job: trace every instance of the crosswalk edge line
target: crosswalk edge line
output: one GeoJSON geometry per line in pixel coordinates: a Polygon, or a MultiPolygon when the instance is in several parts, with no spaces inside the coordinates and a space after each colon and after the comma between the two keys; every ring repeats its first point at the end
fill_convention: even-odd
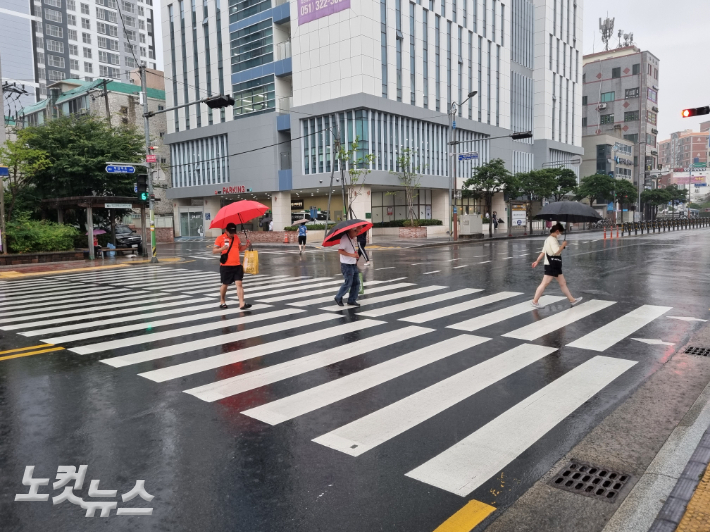
{"type": "Polygon", "coordinates": [[[497,509],[492,506],[476,500],[471,500],[464,506],[433,531],[436,532],[469,532],[484,520],[497,509]]]}

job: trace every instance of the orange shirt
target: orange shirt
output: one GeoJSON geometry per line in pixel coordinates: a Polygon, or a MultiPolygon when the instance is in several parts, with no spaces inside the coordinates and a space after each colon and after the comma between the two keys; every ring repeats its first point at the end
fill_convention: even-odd
{"type": "MultiPolygon", "coordinates": [[[[240,254],[239,250],[240,242],[239,237],[235,235],[232,245],[231,249],[222,251],[222,255],[223,255],[229,252],[229,255],[226,263],[222,264],[224,266],[240,266],[240,254]]],[[[222,247],[231,240],[226,232],[216,239],[215,246],[222,247]]]]}

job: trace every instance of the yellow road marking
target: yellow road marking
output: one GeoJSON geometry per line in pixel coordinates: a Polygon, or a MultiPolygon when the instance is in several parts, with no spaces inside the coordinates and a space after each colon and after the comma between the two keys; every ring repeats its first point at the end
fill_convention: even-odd
{"type": "Polygon", "coordinates": [[[62,347],[49,347],[51,348],[41,350],[22,353],[1,357],[0,356],[0,361],[17,358],[35,355],[45,353],[57,351],[66,349],[62,347]]]}
{"type": "Polygon", "coordinates": [[[12,353],[34,349],[40,348],[49,347],[53,346],[53,344],[42,344],[38,345],[19,348],[4,351],[0,351],[0,355],[5,354],[12,353]]]}
{"type": "Polygon", "coordinates": [[[127,264],[121,264],[117,265],[111,265],[92,267],[57,270],[34,272],[21,273],[16,271],[0,272],[0,278],[7,278],[11,279],[29,276],[60,274],[75,272],[89,271],[93,270],[106,269],[124,268],[128,266],[127,264]]]}
{"type": "Polygon", "coordinates": [[[475,500],[471,500],[463,507],[438,527],[434,532],[469,532],[491,514],[495,511],[495,507],[486,504],[475,500]]]}
{"type": "Polygon", "coordinates": [[[676,530],[679,532],[694,532],[707,531],[710,518],[710,467],[705,472],[696,489],[676,530]]]}

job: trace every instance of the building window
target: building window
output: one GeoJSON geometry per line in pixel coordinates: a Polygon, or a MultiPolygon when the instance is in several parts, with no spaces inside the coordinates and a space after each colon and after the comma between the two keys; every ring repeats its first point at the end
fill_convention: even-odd
{"type": "Polygon", "coordinates": [[[62,14],[61,12],[51,9],[44,8],[44,13],[45,19],[49,20],[53,22],[61,23],[63,21],[62,14]]]}
{"type": "Polygon", "coordinates": [[[601,96],[601,101],[602,103],[609,102],[613,102],[615,99],[615,92],[611,92],[602,93],[601,96]]]}
{"type": "Polygon", "coordinates": [[[654,70],[654,79],[658,80],[658,71],[655,67],[654,70]]]}
{"type": "Polygon", "coordinates": [[[170,144],[170,165],[172,180],[172,187],[181,188],[192,186],[213,185],[229,182],[229,163],[227,135],[218,135],[177,143],[170,144]]]}
{"type": "Polygon", "coordinates": [[[136,27],[136,18],[131,16],[124,16],[124,21],[126,26],[131,27],[136,27]]]}
{"type": "Polygon", "coordinates": [[[447,21],[447,105],[447,112],[453,100],[452,93],[452,25],[450,21],[447,21]]]}
{"type": "Polygon", "coordinates": [[[656,135],[648,134],[647,132],[646,137],[646,141],[649,146],[655,147],[656,145],[656,139],[657,139],[656,135]]]}
{"type": "Polygon", "coordinates": [[[232,73],[236,73],[251,68],[264,64],[273,62],[273,23],[271,18],[266,20],[242,29],[231,34],[232,73]]]}
{"type": "Polygon", "coordinates": [[[647,91],[647,96],[649,100],[655,103],[657,103],[657,91],[654,90],[650,88],[648,88],[647,91]]]}
{"type": "Polygon", "coordinates": [[[135,11],[135,7],[133,3],[127,2],[124,0],[122,3],[123,11],[125,12],[134,13],[135,11]]]}
{"type": "Polygon", "coordinates": [[[388,95],[387,86],[388,82],[387,72],[388,68],[387,57],[387,26],[386,15],[387,11],[386,0],[380,0],[381,31],[381,55],[382,77],[382,96],[387,99],[388,95]]]}
{"type": "Polygon", "coordinates": [[[271,8],[272,4],[271,0],[229,0],[229,20],[230,24],[241,20],[271,8]]]}
{"type": "Polygon", "coordinates": [[[582,120],[582,127],[587,127],[587,117],[583,117],[582,120]]]}
{"type": "Polygon", "coordinates": [[[657,125],[657,113],[649,110],[647,112],[647,122],[653,125],[657,125]]]}
{"type": "Polygon", "coordinates": [[[640,64],[633,64],[632,69],[632,75],[636,75],[640,74],[640,64]]]}
{"type": "Polygon", "coordinates": [[[83,33],[82,36],[82,40],[84,44],[91,44],[91,34],[83,33]]]}
{"type": "MultiPolygon", "coordinates": [[[[97,25],[97,32],[102,34],[107,35],[114,37],[118,37],[118,32],[117,27],[112,25],[98,22],[97,25]]],[[[128,34],[131,32],[127,32],[126,38],[128,38],[128,34]]]]}
{"type": "Polygon", "coordinates": [[[233,85],[233,97],[235,101],[234,108],[234,114],[235,118],[248,114],[272,111],[275,109],[275,86],[274,75],[264,77],[233,85]]]}
{"type": "Polygon", "coordinates": [[[68,32],[68,39],[71,40],[77,41],[78,39],[78,34],[76,30],[69,29],[68,32]]]}
{"type": "Polygon", "coordinates": [[[428,53],[428,10],[422,10],[423,22],[422,34],[423,46],[423,104],[424,108],[428,108],[428,60],[429,62],[428,53]]]}
{"type": "Polygon", "coordinates": [[[103,65],[99,65],[99,73],[100,77],[116,79],[120,79],[120,69],[112,67],[108,67],[103,65]]]}
{"type": "Polygon", "coordinates": [[[66,78],[65,72],[61,71],[51,70],[47,71],[48,75],[48,79],[51,81],[58,81],[62,80],[66,78]]]}
{"type": "Polygon", "coordinates": [[[90,15],[90,8],[88,4],[81,3],[80,6],[80,8],[81,14],[90,15]]]}
{"type": "MultiPolygon", "coordinates": [[[[109,10],[96,7],[96,19],[109,22],[116,23],[118,22],[117,17],[117,13],[109,10]]],[[[128,18],[129,19],[133,17],[124,16],[124,21],[126,25],[131,26],[128,22],[128,18]]]]}
{"type": "Polygon", "coordinates": [[[639,119],[639,111],[632,111],[628,112],[624,112],[624,121],[627,122],[638,121],[639,119]]]}
{"type": "Polygon", "coordinates": [[[76,26],[76,17],[75,15],[67,14],[67,24],[70,26],[76,26]]]}
{"type": "Polygon", "coordinates": [[[92,58],[92,50],[93,49],[84,47],[83,50],[83,57],[86,58],[92,58]]]}
{"type": "Polygon", "coordinates": [[[119,65],[119,55],[106,52],[102,51],[99,51],[98,58],[100,62],[115,65],[119,65]]]}
{"type": "Polygon", "coordinates": [[[115,51],[119,51],[119,44],[117,40],[115,40],[103,37],[98,37],[98,47],[101,48],[115,51]]]}
{"type": "Polygon", "coordinates": [[[142,6],[138,6],[138,15],[141,16],[145,16],[144,8],[142,6]]]}
{"type": "Polygon", "coordinates": [[[638,134],[627,134],[629,135],[624,135],[624,139],[630,141],[634,143],[638,143],[638,134]]]}
{"type": "Polygon", "coordinates": [[[60,53],[64,54],[64,43],[60,41],[50,40],[52,39],[47,39],[46,43],[46,47],[47,51],[60,53]]]}
{"type": "Polygon", "coordinates": [[[65,68],[65,61],[64,57],[60,56],[56,56],[48,53],[46,57],[47,61],[46,65],[50,67],[61,68],[65,68]]]}
{"type": "Polygon", "coordinates": [[[440,74],[441,70],[440,61],[440,16],[435,16],[435,110],[440,112],[440,87],[441,83],[440,74]]]}
{"type": "Polygon", "coordinates": [[[88,62],[84,62],[84,71],[88,73],[92,73],[93,71],[93,67],[92,63],[88,62]]]}
{"type": "Polygon", "coordinates": [[[52,24],[47,24],[46,27],[46,35],[59,38],[63,38],[63,28],[58,26],[50,25],[52,24]]]}
{"type": "Polygon", "coordinates": [[[136,41],[136,32],[133,30],[124,30],[124,36],[127,40],[136,41]]]}
{"type": "Polygon", "coordinates": [[[633,98],[638,98],[639,96],[639,88],[637,87],[638,88],[626,89],[625,92],[625,97],[626,99],[633,98]]]}
{"type": "Polygon", "coordinates": [[[613,79],[622,77],[621,76],[621,69],[620,67],[616,67],[612,69],[612,77],[613,79]]]}
{"type": "Polygon", "coordinates": [[[416,93],[415,89],[416,85],[416,70],[415,65],[416,61],[415,46],[415,4],[410,3],[410,103],[415,106],[416,100],[416,93]]]}
{"type": "Polygon", "coordinates": [[[582,105],[585,106],[587,105],[587,96],[583,96],[582,99],[582,105]]]}
{"type": "Polygon", "coordinates": [[[91,29],[91,26],[90,19],[82,18],[82,28],[85,29],[91,29]]]}
{"type": "Polygon", "coordinates": [[[67,9],[72,11],[76,11],[76,5],[75,0],[67,0],[67,9]]]}
{"type": "Polygon", "coordinates": [[[78,60],[70,59],[70,70],[78,71],[79,69],[79,62],[78,60]]]}
{"type": "Polygon", "coordinates": [[[396,34],[396,100],[402,102],[402,48],[403,34],[401,28],[401,0],[395,0],[395,12],[396,34]]]}
{"type": "Polygon", "coordinates": [[[600,119],[601,117],[600,123],[603,124],[613,124],[614,122],[614,115],[612,114],[608,114],[606,115],[601,115],[600,119]]]}
{"type": "Polygon", "coordinates": [[[130,56],[125,56],[124,58],[125,66],[131,68],[136,68],[139,66],[138,65],[134,58],[130,56]]]}

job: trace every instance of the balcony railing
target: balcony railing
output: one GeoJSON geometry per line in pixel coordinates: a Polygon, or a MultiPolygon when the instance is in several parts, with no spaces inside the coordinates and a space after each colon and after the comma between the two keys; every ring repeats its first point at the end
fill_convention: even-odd
{"type": "Polygon", "coordinates": [[[293,104],[293,96],[283,97],[278,99],[277,112],[284,114],[289,112],[293,104]]]}
{"type": "Polygon", "coordinates": [[[291,57],[291,41],[289,40],[284,42],[283,42],[276,45],[276,52],[277,52],[276,56],[277,60],[281,60],[286,59],[291,57]]]}

